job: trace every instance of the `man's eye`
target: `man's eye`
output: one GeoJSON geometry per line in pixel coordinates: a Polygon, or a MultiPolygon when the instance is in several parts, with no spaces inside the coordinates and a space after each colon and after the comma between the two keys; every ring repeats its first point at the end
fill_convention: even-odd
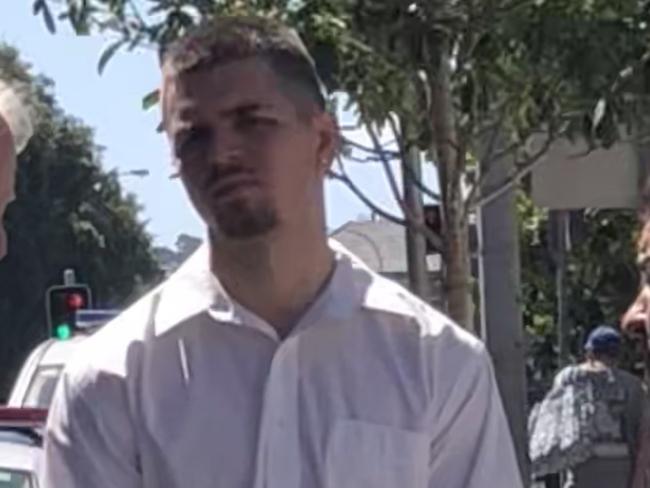
{"type": "Polygon", "coordinates": [[[182,158],[190,152],[201,149],[209,142],[210,134],[209,130],[202,128],[195,128],[189,130],[180,136],[178,139],[175,152],[177,157],[182,158]]]}
{"type": "Polygon", "coordinates": [[[278,124],[276,122],[274,119],[263,117],[246,117],[239,120],[237,125],[243,129],[248,129],[269,128],[278,124]]]}

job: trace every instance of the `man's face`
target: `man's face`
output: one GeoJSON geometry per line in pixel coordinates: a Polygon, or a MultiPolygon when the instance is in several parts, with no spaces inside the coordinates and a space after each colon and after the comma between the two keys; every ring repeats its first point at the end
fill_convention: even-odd
{"type": "Polygon", "coordinates": [[[313,210],[322,204],[323,179],[333,155],[335,136],[335,125],[330,117],[314,108],[307,116],[301,112],[280,87],[282,83],[265,62],[256,57],[168,77],[165,81],[163,106],[166,129],[180,169],[180,174],[189,196],[216,238],[247,239],[263,236],[285,225],[299,227],[314,214],[313,210]]]}
{"type": "Polygon", "coordinates": [[[14,144],[12,135],[6,122],[2,116],[0,116],[0,258],[4,257],[7,252],[7,237],[3,222],[4,215],[6,208],[14,199],[14,191],[16,164],[16,157],[14,144]]]}

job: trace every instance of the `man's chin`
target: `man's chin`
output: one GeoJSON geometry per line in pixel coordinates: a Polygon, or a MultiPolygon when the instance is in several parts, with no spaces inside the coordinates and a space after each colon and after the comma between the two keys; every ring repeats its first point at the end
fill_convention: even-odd
{"type": "Polygon", "coordinates": [[[252,241],[262,239],[271,234],[276,227],[275,223],[253,222],[225,222],[217,223],[215,231],[217,235],[229,240],[236,241],[252,241]]]}
{"type": "Polygon", "coordinates": [[[252,240],[263,238],[273,232],[278,227],[278,220],[276,214],[270,206],[259,206],[255,208],[237,205],[226,208],[221,207],[213,217],[215,237],[220,237],[231,240],[239,240],[243,241],[252,240]]]}

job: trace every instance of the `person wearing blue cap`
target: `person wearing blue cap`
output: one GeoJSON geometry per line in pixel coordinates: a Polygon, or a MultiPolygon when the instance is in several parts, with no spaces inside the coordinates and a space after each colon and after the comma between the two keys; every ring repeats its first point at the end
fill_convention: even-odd
{"type": "Polygon", "coordinates": [[[533,474],[538,477],[560,472],[563,488],[634,488],[641,487],[635,467],[642,416],[646,401],[646,393],[642,382],[635,376],[617,367],[622,341],[621,334],[613,327],[601,325],[591,331],[584,345],[585,359],[581,364],[567,366],[556,375],[552,389],[541,403],[533,409],[530,421],[530,437],[529,448],[533,474]]]}
{"type": "Polygon", "coordinates": [[[612,327],[603,325],[592,330],[587,339],[584,347],[590,364],[596,364],[599,362],[614,366],[618,358],[621,342],[621,335],[617,330],[612,327]]]}

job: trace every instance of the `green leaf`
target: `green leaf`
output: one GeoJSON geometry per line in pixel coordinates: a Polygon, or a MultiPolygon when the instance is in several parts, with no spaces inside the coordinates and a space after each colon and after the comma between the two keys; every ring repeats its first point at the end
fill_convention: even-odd
{"type": "Polygon", "coordinates": [[[44,4],[44,0],[36,0],[33,5],[33,15],[38,15],[41,11],[43,8],[44,4]]]}
{"type": "Polygon", "coordinates": [[[45,23],[48,30],[51,34],[56,34],[56,28],[54,20],[51,12],[48,5],[43,0],[41,3],[41,7],[45,23]]]}
{"type": "Polygon", "coordinates": [[[124,44],[124,40],[120,40],[108,46],[103,52],[99,60],[98,65],[98,71],[101,76],[108,62],[114,55],[119,48],[124,44]]]}
{"type": "Polygon", "coordinates": [[[156,105],[159,101],[160,93],[158,89],[151,92],[144,97],[142,101],[142,106],[143,110],[147,110],[151,108],[156,105]]]}
{"type": "Polygon", "coordinates": [[[69,8],[69,16],[70,22],[76,34],[79,35],[84,36],[89,34],[90,30],[88,22],[88,15],[92,13],[93,10],[83,1],[80,8],[73,4],[69,8]]]}

